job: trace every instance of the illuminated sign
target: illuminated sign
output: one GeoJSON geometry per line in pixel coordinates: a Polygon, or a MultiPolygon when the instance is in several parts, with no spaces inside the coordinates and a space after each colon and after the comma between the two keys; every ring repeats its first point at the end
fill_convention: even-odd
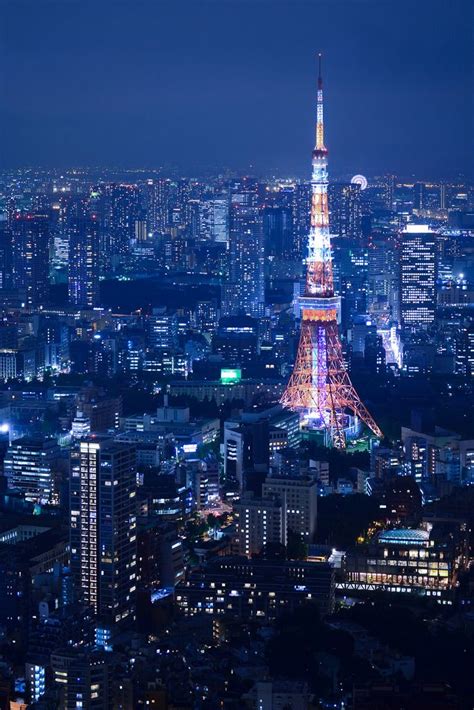
{"type": "Polygon", "coordinates": [[[197,444],[193,443],[189,444],[184,444],[182,447],[184,453],[196,453],[197,449],[197,444]]]}
{"type": "Polygon", "coordinates": [[[241,381],[241,369],[231,368],[222,368],[221,371],[221,384],[230,384],[241,381]]]}

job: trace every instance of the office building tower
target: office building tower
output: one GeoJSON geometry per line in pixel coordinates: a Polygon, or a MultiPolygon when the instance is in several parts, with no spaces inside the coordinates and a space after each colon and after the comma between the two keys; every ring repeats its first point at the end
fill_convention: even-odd
{"type": "Polygon", "coordinates": [[[101,216],[102,248],[105,252],[104,267],[115,269],[118,264],[123,264],[130,251],[131,243],[135,239],[137,222],[143,218],[139,189],[135,184],[119,184],[111,183],[101,188],[98,212],[101,216]]]}
{"type": "Polygon", "coordinates": [[[393,210],[394,204],[394,200],[395,188],[396,184],[394,175],[386,175],[384,183],[384,203],[387,210],[393,210]]]}
{"type": "Polygon", "coordinates": [[[0,290],[9,289],[13,287],[12,258],[12,235],[5,215],[0,214],[0,290]]]}
{"type": "Polygon", "coordinates": [[[71,217],[78,214],[78,210],[81,206],[82,202],[75,199],[71,194],[61,193],[55,200],[52,206],[52,264],[54,268],[63,268],[67,267],[69,258],[69,236],[68,231],[69,221],[71,217]]]}
{"type": "Polygon", "coordinates": [[[248,557],[260,554],[264,548],[286,545],[286,529],[285,508],[281,501],[271,497],[254,498],[248,493],[233,507],[238,517],[236,526],[239,554],[248,557]]]}
{"type": "Polygon", "coordinates": [[[399,282],[398,273],[398,252],[390,239],[371,239],[368,251],[368,282],[367,311],[375,315],[390,314],[394,320],[398,319],[399,306],[398,291],[399,282]]]}
{"type": "Polygon", "coordinates": [[[100,254],[100,244],[99,221],[94,213],[89,216],[75,217],[71,220],[68,231],[69,239],[68,286],[69,303],[76,306],[92,308],[98,304],[99,298],[100,254]]]}
{"type": "Polygon", "coordinates": [[[351,183],[335,183],[328,186],[328,192],[330,223],[330,231],[332,235],[350,237],[356,239],[360,239],[362,235],[361,224],[361,188],[359,184],[351,183]]]}
{"type": "Polygon", "coordinates": [[[50,224],[49,217],[45,214],[37,214],[32,213],[23,215],[16,215],[12,222],[12,261],[14,286],[25,291],[26,305],[32,307],[45,304],[48,297],[49,285],[49,259],[50,237],[50,224]]]}
{"type": "Polygon", "coordinates": [[[141,207],[137,212],[134,224],[134,240],[137,246],[144,246],[148,239],[148,226],[146,216],[146,211],[141,207]]]}
{"type": "Polygon", "coordinates": [[[437,244],[436,235],[426,225],[408,225],[401,235],[400,256],[400,310],[402,327],[414,330],[427,327],[432,324],[435,318],[437,292],[436,288],[437,278],[437,244]]]}
{"type": "Polygon", "coordinates": [[[41,436],[29,436],[12,441],[9,447],[4,460],[4,474],[7,478],[8,488],[19,490],[27,501],[42,504],[58,503],[57,466],[60,450],[55,438],[45,438],[41,436]]]}
{"type": "Polygon", "coordinates": [[[441,209],[446,209],[446,185],[445,183],[441,183],[440,188],[439,205],[441,209]]]}
{"type": "Polygon", "coordinates": [[[269,256],[273,256],[278,259],[293,259],[295,254],[293,218],[293,213],[291,207],[275,206],[265,207],[263,214],[263,222],[265,246],[265,254],[269,256]]]}
{"type": "Polygon", "coordinates": [[[226,198],[222,197],[203,201],[199,203],[199,226],[198,235],[201,240],[208,240],[224,244],[227,244],[229,239],[229,204],[226,198]]]}
{"type": "Polygon", "coordinates": [[[277,475],[267,477],[262,487],[262,497],[279,500],[284,508],[284,513],[286,520],[285,524],[286,530],[300,536],[303,542],[308,543],[312,542],[316,531],[317,515],[317,481],[314,477],[299,475],[295,476],[277,475]]]}
{"type": "Polygon", "coordinates": [[[282,405],[300,413],[303,425],[323,440],[324,444],[345,449],[347,436],[358,430],[358,421],[362,422],[377,436],[381,436],[381,432],[357,394],[345,367],[337,322],[338,301],[334,289],[327,190],[328,183],[327,162],[327,149],[324,144],[323,99],[321,68],[320,61],[317,102],[316,139],[312,155],[312,183],[311,224],[308,242],[308,254],[306,262],[306,281],[304,293],[300,300],[302,320],[299,346],[293,372],[281,400],[282,405]]]}
{"type": "Polygon", "coordinates": [[[136,455],[133,445],[118,442],[106,437],[90,437],[80,442],[71,454],[70,495],[70,528],[71,570],[78,590],[84,603],[89,606],[96,615],[107,623],[121,624],[132,619],[135,613],[137,539],[136,526],[136,455]]]}
{"type": "Polygon", "coordinates": [[[148,330],[148,339],[151,346],[156,349],[167,349],[171,350],[176,347],[178,336],[178,328],[177,317],[175,313],[170,313],[164,308],[154,308],[152,314],[147,318],[148,330]]]}
{"type": "Polygon", "coordinates": [[[147,187],[148,217],[148,226],[151,233],[160,235],[165,234],[168,229],[170,221],[171,180],[161,178],[154,180],[147,180],[147,187]]]}
{"type": "Polygon", "coordinates": [[[422,210],[426,208],[426,184],[418,182],[414,184],[413,191],[413,206],[415,210],[422,210]]]}
{"type": "Polygon", "coordinates": [[[257,203],[257,196],[255,192],[233,194],[230,212],[229,274],[229,282],[226,286],[224,294],[223,310],[225,315],[249,315],[255,317],[263,316],[265,303],[264,248],[263,227],[262,216],[257,203]]]}
{"type": "Polygon", "coordinates": [[[171,224],[176,227],[186,229],[190,223],[191,212],[189,207],[189,203],[191,196],[191,185],[189,179],[185,178],[181,178],[172,184],[171,203],[172,210],[171,213],[171,224]]]}

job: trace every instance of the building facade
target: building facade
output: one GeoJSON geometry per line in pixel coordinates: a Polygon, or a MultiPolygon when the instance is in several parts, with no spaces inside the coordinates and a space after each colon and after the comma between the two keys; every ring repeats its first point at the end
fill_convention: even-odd
{"type": "Polygon", "coordinates": [[[116,624],[133,618],[135,611],[137,544],[136,519],[136,467],[134,447],[105,437],[90,437],[80,442],[71,454],[70,497],[70,527],[71,567],[77,587],[85,604],[91,607],[97,616],[116,624]]]}

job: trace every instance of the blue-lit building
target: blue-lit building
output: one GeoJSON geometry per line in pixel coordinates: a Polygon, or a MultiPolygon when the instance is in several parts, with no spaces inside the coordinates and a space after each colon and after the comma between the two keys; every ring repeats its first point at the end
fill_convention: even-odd
{"type": "Polygon", "coordinates": [[[93,214],[72,219],[68,230],[69,238],[68,287],[69,303],[76,306],[92,308],[98,304],[99,298],[100,256],[100,227],[97,215],[93,214]]]}
{"type": "Polygon", "coordinates": [[[7,478],[8,488],[20,491],[26,500],[35,503],[57,503],[59,486],[57,466],[60,452],[59,447],[55,438],[47,438],[40,436],[29,436],[12,441],[5,456],[4,463],[4,474],[7,478]]]}
{"type": "Polygon", "coordinates": [[[400,310],[402,326],[409,330],[416,330],[423,329],[432,324],[435,318],[437,293],[437,247],[436,234],[425,225],[408,225],[401,235],[400,258],[400,310]]]}
{"type": "Polygon", "coordinates": [[[246,315],[258,317],[263,315],[265,303],[265,275],[264,271],[265,261],[263,218],[259,205],[257,186],[245,184],[237,187],[231,198],[229,250],[229,282],[224,284],[223,291],[222,310],[224,315],[246,315]]]}

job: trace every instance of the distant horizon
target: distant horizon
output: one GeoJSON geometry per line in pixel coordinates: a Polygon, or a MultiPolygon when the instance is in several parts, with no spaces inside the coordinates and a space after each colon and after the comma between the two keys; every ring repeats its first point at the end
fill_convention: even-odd
{"type": "MultiPolygon", "coordinates": [[[[27,165],[8,168],[0,168],[0,176],[15,173],[37,172],[39,174],[50,174],[57,177],[61,172],[71,178],[75,170],[79,179],[81,173],[87,174],[97,172],[103,172],[105,178],[107,173],[126,174],[144,173],[143,179],[152,178],[203,180],[232,179],[247,177],[255,178],[261,181],[286,180],[311,181],[310,166],[306,175],[280,172],[273,172],[234,168],[227,166],[221,168],[204,166],[199,170],[185,170],[177,166],[159,166],[137,165],[123,166],[111,165],[79,165],[59,166],[27,165]]],[[[355,175],[363,175],[370,180],[381,180],[391,176],[400,182],[413,182],[448,184],[463,184],[469,186],[474,185],[474,179],[463,173],[454,174],[436,175],[399,174],[388,169],[383,172],[374,173],[366,170],[343,171],[335,173],[329,172],[329,182],[350,181],[355,175]]]]}

